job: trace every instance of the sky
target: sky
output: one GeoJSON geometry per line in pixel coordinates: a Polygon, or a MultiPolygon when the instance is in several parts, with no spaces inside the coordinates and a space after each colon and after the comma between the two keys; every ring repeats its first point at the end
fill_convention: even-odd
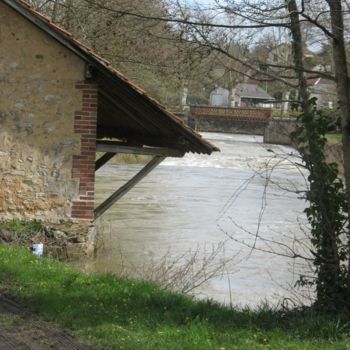
{"type": "Polygon", "coordinates": [[[181,0],[180,3],[182,3],[184,5],[190,6],[197,5],[195,4],[202,6],[206,6],[204,7],[215,5],[215,0],[181,0]]]}

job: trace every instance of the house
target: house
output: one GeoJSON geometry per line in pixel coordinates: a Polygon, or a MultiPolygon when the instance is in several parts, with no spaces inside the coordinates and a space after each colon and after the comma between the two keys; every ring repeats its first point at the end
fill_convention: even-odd
{"type": "Polygon", "coordinates": [[[254,107],[273,108],[273,102],[274,98],[268,94],[265,90],[260,87],[257,82],[251,81],[246,82],[238,84],[235,88],[233,93],[235,105],[237,107],[254,107]]]}
{"type": "Polygon", "coordinates": [[[229,94],[230,96],[229,90],[220,87],[216,87],[210,94],[209,103],[210,106],[223,107],[228,107],[229,105],[229,94]]]}
{"type": "Polygon", "coordinates": [[[331,80],[319,77],[317,78],[311,78],[307,79],[307,83],[311,98],[317,98],[316,102],[317,108],[321,109],[326,108],[333,109],[335,105],[337,99],[335,82],[331,80]]]}
{"type": "Polygon", "coordinates": [[[38,219],[49,222],[71,221],[88,226],[162,161],[166,156],[181,157],[187,152],[210,154],[218,149],[204,139],[115,69],[109,63],[31,7],[26,2],[19,0],[0,0],[0,218],[38,219]],[[95,209],[95,172],[117,153],[132,153],[153,155],[152,160],[131,180],[95,209]],[[96,161],[96,152],[103,152],[103,156],[96,161]]]}

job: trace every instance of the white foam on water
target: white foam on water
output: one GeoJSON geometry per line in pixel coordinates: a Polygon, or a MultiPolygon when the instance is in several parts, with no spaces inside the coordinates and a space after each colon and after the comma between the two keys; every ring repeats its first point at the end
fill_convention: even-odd
{"type": "MultiPolygon", "coordinates": [[[[272,302],[276,301],[276,295],[285,295],[285,288],[294,278],[288,259],[258,251],[253,252],[242,243],[253,242],[256,231],[267,239],[285,242],[293,241],[293,236],[302,239],[302,214],[305,204],[292,190],[305,188],[305,174],[294,164],[300,162],[297,152],[290,147],[263,144],[261,136],[205,133],[202,136],[220,148],[222,152],[214,152],[211,156],[194,154],[188,154],[182,158],[168,158],[100,218],[100,225],[106,229],[103,236],[104,246],[93,266],[94,271],[113,271],[117,273],[121,265],[130,264],[132,271],[137,271],[150,267],[154,261],[169,253],[180,255],[199,246],[202,249],[225,241],[225,253],[236,257],[232,266],[232,270],[228,271],[234,304],[248,304],[253,306],[266,299],[272,302]],[[119,252],[122,247],[122,260],[119,252]]],[[[101,202],[135,174],[143,165],[108,165],[97,171],[96,202],[101,202]]],[[[229,293],[228,276],[216,278],[197,290],[199,296],[213,298],[221,302],[230,301],[229,293]]]]}

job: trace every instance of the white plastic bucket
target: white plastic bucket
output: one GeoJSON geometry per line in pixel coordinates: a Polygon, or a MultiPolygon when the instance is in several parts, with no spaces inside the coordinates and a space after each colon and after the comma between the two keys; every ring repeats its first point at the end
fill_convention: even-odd
{"type": "Polygon", "coordinates": [[[44,247],[43,243],[38,243],[40,244],[33,244],[32,246],[32,250],[33,254],[39,257],[42,257],[43,255],[44,247]]]}

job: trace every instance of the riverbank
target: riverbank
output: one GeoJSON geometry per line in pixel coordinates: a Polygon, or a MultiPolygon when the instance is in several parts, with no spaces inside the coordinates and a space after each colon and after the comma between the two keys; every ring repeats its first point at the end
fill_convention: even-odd
{"type": "Polygon", "coordinates": [[[82,344],[66,332],[61,329],[56,325],[44,321],[39,317],[28,310],[5,295],[0,291],[0,349],[5,350],[88,350],[92,350],[92,348],[82,344]]]}
{"type": "Polygon", "coordinates": [[[13,219],[9,220],[0,221],[0,244],[18,247],[26,247],[29,249],[35,244],[42,243],[44,246],[45,255],[48,257],[66,261],[79,259],[84,253],[86,247],[84,231],[80,226],[71,222],[65,222],[54,224],[45,224],[40,221],[29,221],[13,219]]]}
{"type": "Polygon", "coordinates": [[[0,274],[2,289],[19,303],[46,320],[70,331],[82,341],[96,349],[128,349],[132,350],[163,349],[192,349],[319,349],[348,349],[350,343],[349,320],[316,315],[310,312],[292,311],[273,311],[266,307],[257,311],[245,310],[231,310],[209,301],[195,301],[188,297],[161,289],[156,285],[145,282],[117,278],[111,275],[90,275],[79,273],[63,263],[45,258],[36,258],[26,249],[0,246],[0,274]]]}

